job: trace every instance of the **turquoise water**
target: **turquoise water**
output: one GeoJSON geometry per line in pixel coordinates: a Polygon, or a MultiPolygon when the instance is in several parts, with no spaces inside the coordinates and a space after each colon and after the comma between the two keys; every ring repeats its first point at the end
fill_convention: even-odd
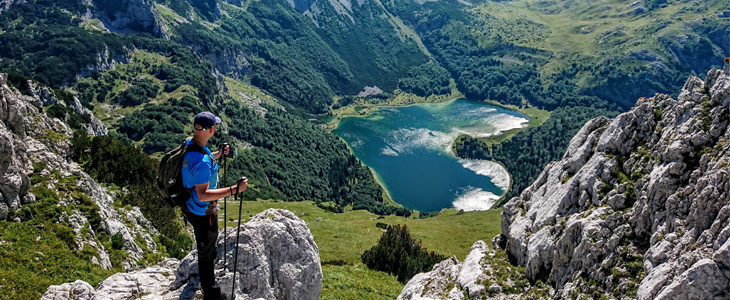
{"type": "Polygon", "coordinates": [[[377,177],[394,201],[408,208],[426,212],[437,211],[443,208],[454,208],[468,211],[489,209],[509,186],[509,173],[498,164],[486,161],[457,159],[451,152],[451,145],[460,134],[481,137],[493,135],[510,129],[522,127],[529,119],[520,113],[465,99],[459,99],[445,103],[421,104],[405,107],[379,109],[368,117],[345,117],[333,132],[344,139],[358,158],[375,171],[377,177]]]}

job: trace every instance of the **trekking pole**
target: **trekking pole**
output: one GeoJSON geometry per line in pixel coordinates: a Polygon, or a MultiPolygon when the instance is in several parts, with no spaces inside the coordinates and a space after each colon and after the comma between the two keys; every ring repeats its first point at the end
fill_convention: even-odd
{"type": "MultiPolygon", "coordinates": [[[[237,227],[236,242],[234,246],[235,248],[234,253],[234,271],[232,288],[231,293],[231,297],[234,297],[235,286],[236,282],[235,280],[237,271],[237,260],[238,256],[237,254],[238,250],[238,246],[240,231],[241,218],[242,204],[242,198],[239,204],[238,225],[237,227]]],[[[235,201],[238,202],[239,184],[246,179],[245,175],[237,180],[236,184],[236,188],[235,201]]]]}
{"type": "MultiPolygon", "coordinates": [[[[224,184],[220,186],[226,186],[227,184],[227,161],[225,153],[225,149],[228,145],[228,143],[223,143],[222,146],[223,151],[222,154],[224,170],[224,184]]],[[[227,209],[226,211],[227,203],[227,197],[224,197],[224,240],[225,242],[225,237],[227,237],[227,209]]],[[[226,244],[224,241],[224,267],[226,263],[226,256],[225,254],[227,250],[226,244]]]]}

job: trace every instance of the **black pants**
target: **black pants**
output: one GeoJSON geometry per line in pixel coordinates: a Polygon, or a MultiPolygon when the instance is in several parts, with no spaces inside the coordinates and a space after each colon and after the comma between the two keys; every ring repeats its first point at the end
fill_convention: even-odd
{"type": "Polygon", "coordinates": [[[185,212],[186,217],[193,227],[198,251],[198,257],[200,284],[204,294],[210,294],[213,287],[216,285],[214,273],[214,262],[217,255],[218,221],[217,214],[200,216],[189,212],[185,212]]]}

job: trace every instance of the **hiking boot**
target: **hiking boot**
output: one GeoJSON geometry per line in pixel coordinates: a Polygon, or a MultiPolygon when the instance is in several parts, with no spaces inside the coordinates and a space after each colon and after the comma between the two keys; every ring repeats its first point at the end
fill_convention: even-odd
{"type": "Polygon", "coordinates": [[[204,293],[204,297],[203,300],[228,300],[228,297],[224,294],[221,293],[221,291],[220,287],[215,287],[210,289],[207,293],[204,293]]]}

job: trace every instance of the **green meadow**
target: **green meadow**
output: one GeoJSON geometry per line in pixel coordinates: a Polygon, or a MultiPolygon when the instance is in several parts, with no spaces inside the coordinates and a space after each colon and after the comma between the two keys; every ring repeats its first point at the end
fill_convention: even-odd
{"type": "MultiPolygon", "coordinates": [[[[442,214],[435,217],[424,219],[398,217],[393,215],[381,217],[363,210],[352,211],[348,209],[343,213],[326,212],[311,201],[293,202],[284,202],[273,200],[244,201],[241,210],[242,222],[246,222],[254,215],[269,208],[286,209],[293,212],[307,223],[319,248],[324,275],[322,295],[322,299],[395,299],[403,287],[394,276],[381,272],[368,270],[361,262],[360,257],[363,252],[375,245],[382,234],[382,229],[375,226],[378,223],[407,225],[413,237],[421,240],[423,246],[432,251],[449,256],[455,255],[460,261],[464,260],[474,242],[481,239],[490,244],[492,238],[501,232],[500,221],[501,209],[469,212],[459,212],[452,209],[444,210],[442,214]]],[[[234,229],[237,223],[239,205],[232,197],[227,204],[227,226],[234,229]]],[[[223,225],[221,216],[219,226],[223,225]]]]}

